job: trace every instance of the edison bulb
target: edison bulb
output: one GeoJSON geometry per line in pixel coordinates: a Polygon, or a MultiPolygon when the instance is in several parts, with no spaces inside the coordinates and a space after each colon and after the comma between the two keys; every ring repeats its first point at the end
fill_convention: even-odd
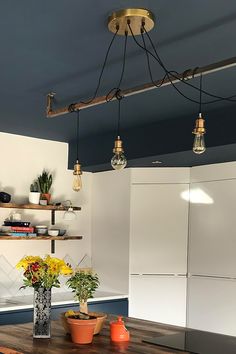
{"type": "Polygon", "coordinates": [[[82,186],[82,184],[81,175],[74,175],[73,184],[72,189],[73,187],[73,190],[77,192],[81,190],[82,186]]]}
{"type": "Polygon", "coordinates": [[[125,155],[122,153],[114,153],[116,154],[112,157],[111,162],[111,164],[112,168],[116,170],[120,170],[126,167],[127,163],[127,161],[125,155]]]}
{"type": "Polygon", "coordinates": [[[201,154],[205,152],[206,148],[205,143],[204,134],[195,134],[195,136],[193,146],[193,152],[197,154],[201,154]]]}

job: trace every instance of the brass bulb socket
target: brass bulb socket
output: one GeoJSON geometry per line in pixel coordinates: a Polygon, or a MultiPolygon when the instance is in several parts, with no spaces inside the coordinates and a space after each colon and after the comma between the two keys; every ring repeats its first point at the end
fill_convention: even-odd
{"type": "Polygon", "coordinates": [[[121,137],[117,137],[117,139],[115,141],[114,146],[113,153],[117,154],[118,153],[122,153],[124,152],[122,144],[123,144],[121,139],[119,138],[121,137]]]}
{"type": "Polygon", "coordinates": [[[205,125],[205,121],[200,114],[199,116],[196,120],[195,123],[195,127],[193,131],[193,134],[197,135],[198,134],[202,135],[206,133],[205,125]]]}
{"type": "Polygon", "coordinates": [[[77,159],[75,166],[74,164],[74,168],[73,175],[82,175],[81,164],[80,165],[78,160],[77,159]]]}

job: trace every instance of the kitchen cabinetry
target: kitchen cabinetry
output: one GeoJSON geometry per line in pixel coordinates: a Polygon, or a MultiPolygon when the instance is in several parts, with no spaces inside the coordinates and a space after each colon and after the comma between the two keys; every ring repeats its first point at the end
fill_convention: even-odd
{"type": "Polygon", "coordinates": [[[185,274],[187,266],[187,245],[188,223],[188,202],[182,198],[183,193],[188,192],[189,184],[133,184],[131,188],[131,204],[130,227],[130,274],[156,273],[185,274]]]}
{"type": "Polygon", "coordinates": [[[130,244],[130,299],[129,316],[170,324],[185,326],[186,322],[186,284],[187,262],[188,218],[188,201],[182,197],[189,191],[189,184],[185,183],[158,183],[158,179],[156,183],[140,183],[131,185],[130,244]]]}
{"type": "MultiPolygon", "coordinates": [[[[128,298],[120,298],[122,299],[101,300],[97,301],[89,302],[89,310],[93,312],[100,312],[118,315],[127,316],[128,314],[128,298]]],[[[23,323],[28,322],[32,322],[33,318],[33,306],[32,308],[28,308],[8,311],[4,311],[0,312],[0,325],[11,324],[23,323]]],[[[78,311],[78,304],[74,303],[63,305],[53,305],[51,311],[51,320],[59,319],[62,313],[68,311],[66,310],[71,310],[78,311]]]]}
{"type": "Polygon", "coordinates": [[[185,313],[186,315],[186,277],[174,276],[154,275],[151,274],[147,275],[130,275],[130,287],[129,310],[129,316],[163,323],[176,325],[185,326],[186,322],[185,313]]]}
{"type": "MultiPolygon", "coordinates": [[[[69,207],[60,205],[59,206],[53,205],[47,205],[45,206],[33,204],[25,204],[5,203],[0,203],[0,208],[22,209],[43,210],[51,211],[51,225],[55,225],[55,213],[59,211],[66,211],[70,208],[69,207]]],[[[54,237],[50,236],[39,236],[35,237],[23,236],[18,237],[10,236],[0,236],[0,240],[51,240],[51,253],[55,253],[55,240],[61,241],[70,240],[77,240],[82,239],[82,236],[58,236],[54,237]]],[[[72,207],[74,211],[78,211],[82,209],[79,207],[72,207]]]]}

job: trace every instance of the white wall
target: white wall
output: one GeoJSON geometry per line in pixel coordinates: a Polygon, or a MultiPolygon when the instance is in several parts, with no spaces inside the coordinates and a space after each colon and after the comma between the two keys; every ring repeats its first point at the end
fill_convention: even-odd
{"type": "MultiPolygon", "coordinates": [[[[68,235],[82,235],[84,239],[73,241],[56,241],[56,257],[62,257],[69,256],[72,261],[77,262],[86,254],[91,255],[91,194],[92,174],[88,173],[83,173],[83,188],[81,192],[77,193],[72,190],[72,171],[67,169],[68,153],[68,145],[65,143],[56,142],[8,134],[4,133],[0,133],[1,168],[0,177],[0,191],[4,191],[9,192],[12,196],[12,202],[21,203],[28,202],[28,196],[30,185],[35,178],[41,173],[44,168],[52,172],[54,178],[51,192],[52,194],[52,202],[64,201],[70,199],[75,206],[81,206],[82,210],[77,212],[77,217],[75,221],[69,222],[63,220],[63,212],[56,212],[56,225],[66,228],[68,235]]],[[[9,296],[9,292],[16,295],[19,287],[17,283],[16,274],[12,268],[23,255],[44,255],[50,253],[50,241],[13,241],[0,240],[0,296],[9,296]],[[11,272],[10,282],[11,290],[2,285],[6,277],[11,272]]],[[[50,212],[46,211],[20,210],[22,217],[25,221],[31,221],[33,225],[40,224],[45,224],[50,226],[50,212]]],[[[0,209],[0,222],[3,222],[14,209],[0,209]]]]}

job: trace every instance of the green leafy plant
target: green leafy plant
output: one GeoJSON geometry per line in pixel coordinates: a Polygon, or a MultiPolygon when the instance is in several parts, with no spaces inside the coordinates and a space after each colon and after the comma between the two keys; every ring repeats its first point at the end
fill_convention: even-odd
{"type": "Polygon", "coordinates": [[[40,176],[38,177],[38,181],[41,193],[46,194],[48,194],[52,184],[52,176],[48,171],[44,170],[40,176]]]}
{"type": "Polygon", "coordinates": [[[75,295],[75,298],[79,301],[80,307],[80,312],[86,313],[87,315],[88,311],[87,300],[93,297],[93,294],[98,287],[99,286],[99,282],[98,275],[95,273],[90,269],[89,270],[85,269],[81,269],[76,271],[75,272],[67,281],[67,285],[71,288],[75,295]]]}
{"type": "Polygon", "coordinates": [[[39,186],[37,181],[35,180],[30,186],[30,192],[39,192],[39,186]]]}

